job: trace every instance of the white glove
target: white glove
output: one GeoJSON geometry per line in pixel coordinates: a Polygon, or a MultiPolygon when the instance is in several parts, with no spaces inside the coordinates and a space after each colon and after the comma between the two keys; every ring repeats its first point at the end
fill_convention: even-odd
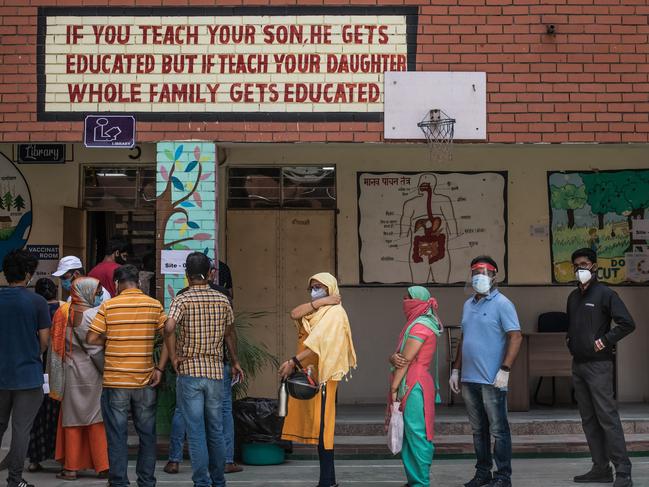
{"type": "Polygon", "coordinates": [[[497,388],[502,389],[507,388],[510,373],[511,372],[500,369],[499,370],[494,381],[493,385],[497,388]]]}
{"type": "Polygon", "coordinates": [[[452,369],[452,372],[449,380],[449,384],[450,388],[453,393],[458,394],[460,393],[460,386],[459,369],[452,369]]]}

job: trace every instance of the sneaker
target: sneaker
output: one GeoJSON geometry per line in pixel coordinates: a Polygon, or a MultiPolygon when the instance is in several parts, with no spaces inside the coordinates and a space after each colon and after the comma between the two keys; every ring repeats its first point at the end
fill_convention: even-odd
{"type": "Polygon", "coordinates": [[[488,487],[511,487],[511,480],[500,477],[497,477],[492,480],[488,485],[488,487]]]}
{"type": "Polygon", "coordinates": [[[622,474],[617,474],[616,477],[613,487],[632,487],[633,483],[630,475],[622,474]]]}
{"type": "Polygon", "coordinates": [[[15,482],[8,482],[7,487],[36,487],[32,484],[29,484],[26,480],[22,479],[19,480],[21,481],[15,482]]]}
{"type": "Polygon", "coordinates": [[[612,469],[610,465],[603,469],[594,466],[588,473],[574,477],[574,482],[579,483],[613,483],[613,473],[612,469]]]}
{"type": "Polygon", "coordinates": [[[491,475],[487,478],[481,477],[476,476],[468,482],[464,484],[464,487],[481,487],[490,485],[490,484],[492,480],[491,475]]]}

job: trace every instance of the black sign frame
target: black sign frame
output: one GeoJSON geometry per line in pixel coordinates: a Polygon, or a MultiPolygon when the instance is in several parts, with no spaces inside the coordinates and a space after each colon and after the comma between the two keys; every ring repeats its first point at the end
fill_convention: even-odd
{"type": "Polygon", "coordinates": [[[15,161],[20,164],[65,164],[67,152],[66,144],[62,143],[20,143],[16,145],[15,161]],[[51,153],[55,153],[58,157],[56,157],[51,153]]]}

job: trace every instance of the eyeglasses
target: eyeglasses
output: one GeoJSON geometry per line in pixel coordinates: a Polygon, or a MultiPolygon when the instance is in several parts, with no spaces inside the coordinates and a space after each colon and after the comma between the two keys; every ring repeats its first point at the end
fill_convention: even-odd
{"type": "Polygon", "coordinates": [[[319,290],[320,289],[325,289],[325,287],[321,285],[312,285],[314,286],[309,286],[307,289],[307,291],[319,290]]]}

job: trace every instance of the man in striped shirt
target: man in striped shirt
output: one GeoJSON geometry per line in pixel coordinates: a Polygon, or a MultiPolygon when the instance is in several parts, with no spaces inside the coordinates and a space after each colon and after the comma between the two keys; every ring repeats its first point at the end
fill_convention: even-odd
{"type": "MultiPolygon", "coordinates": [[[[146,295],[138,288],[139,271],[134,265],[125,265],[115,270],[114,276],[118,295],[101,305],[88,333],[87,340],[89,344],[105,344],[105,363],[101,404],[107,439],[109,456],[109,486],[114,487],[125,487],[129,485],[127,473],[128,460],[127,437],[128,415],[130,410],[139,438],[139,445],[136,468],[138,487],[155,487],[156,481],[154,474],[156,459],[156,394],[155,387],[161,380],[162,370],[154,365],[153,354],[155,336],[164,326],[166,318],[162,305],[156,300],[146,295]]],[[[161,363],[166,362],[166,351],[163,347],[161,363]]]]}
{"type": "Polygon", "coordinates": [[[170,307],[168,320],[165,326],[165,341],[173,364],[178,374],[177,385],[179,406],[186,426],[193,473],[194,487],[224,487],[225,451],[223,432],[222,404],[224,392],[223,343],[228,347],[232,376],[242,378],[243,374],[237,358],[233,332],[233,313],[228,298],[208,285],[210,259],[202,253],[194,252],[186,258],[186,273],[190,286],[188,290],[174,299],[170,307]],[[176,350],[176,328],[177,324],[180,329],[176,350]]]}

